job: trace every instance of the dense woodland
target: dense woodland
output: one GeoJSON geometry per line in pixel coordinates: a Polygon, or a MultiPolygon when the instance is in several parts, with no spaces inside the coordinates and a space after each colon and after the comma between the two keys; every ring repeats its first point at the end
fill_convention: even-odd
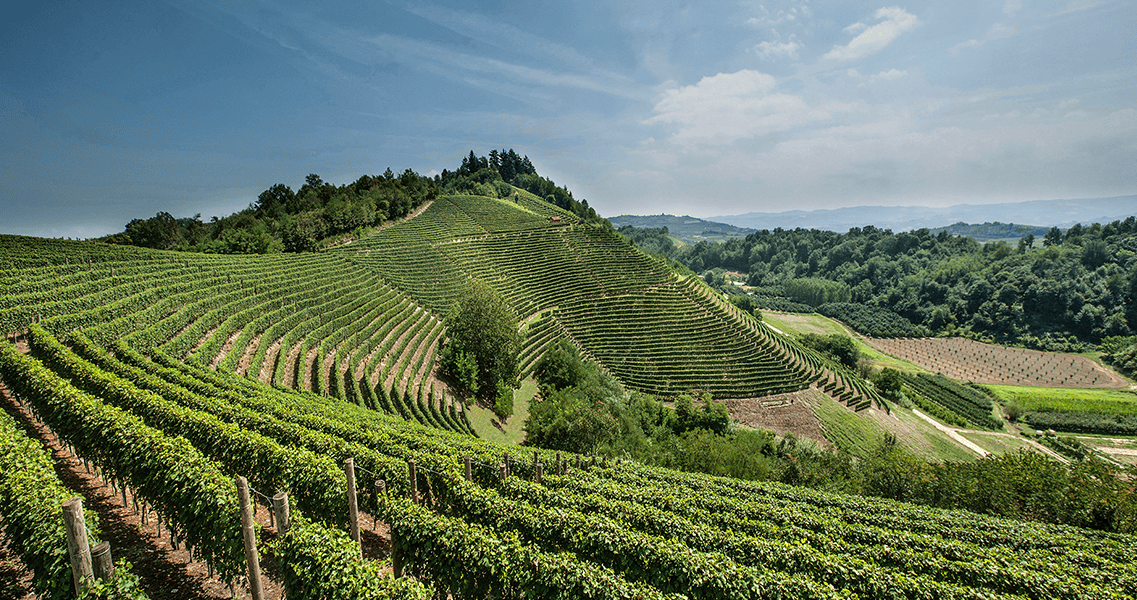
{"type": "Polygon", "coordinates": [[[930,234],[926,229],[897,233],[872,227],[854,228],[844,234],[818,230],[763,230],[738,240],[677,246],[664,229],[619,229],[644,250],[670,257],[696,272],[707,273],[707,281],[726,292],[742,293],[737,286],[727,284],[722,272],[741,272],[760,306],[776,309],[816,310],[843,319],[859,305],[860,321],[849,324],[871,335],[960,335],[1050,350],[1078,350],[1113,337],[1137,334],[1137,222],[1133,217],[1104,225],[1074,226],[1064,232],[1054,227],[1040,240],[1028,234],[1015,246],[1002,241],[982,244],[972,238],[930,234]],[[896,322],[893,312],[911,325],[909,329],[896,322]],[[876,320],[891,320],[890,324],[875,324],[876,320]]]}
{"type": "Polygon", "coordinates": [[[444,170],[433,178],[420,175],[409,169],[396,176],[389,167],[382,176],[364,175],[354,182],[338,186],[323,181],[319,175],[309,174],[300,188],[294,192],[287,184],[278,183],[263,192],[246,209],[225,217],[203,222],[200,215],[179,218],[161,211],[149,219],[132,219],[123,232],[104,237],[100,241],[158,249],[226,254],[257,254],[314,251],[336,243],[365,236],[373,228],[404,217],[419,207],[443,194],[472,194],[501,199],[513,194],[516,186],[577,215],[584,221],[601,221],[585,200],[576,201],[570,191],[539,175],[527,156],[522,157],[512,149],[490,152],[488,157],[477,157],[472,150],[456,171],[444,170]]]}

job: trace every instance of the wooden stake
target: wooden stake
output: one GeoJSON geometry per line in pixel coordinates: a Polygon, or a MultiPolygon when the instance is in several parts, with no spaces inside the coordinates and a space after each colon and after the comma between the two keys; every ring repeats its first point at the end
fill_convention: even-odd
{"type": "Polygon", "coordinates": [[[290,521],[288,497],[286,493],[281,492],[275,495],[272,501],[277,531],[279,535],[283,535],[287,534],[290,525],[290,521]]]}
{"type": "Polygon", "coordinates": [[[86,527],[83,515],[82,498],[78,497],[73,497],[62,504],[68,548],[75,592],[78,594],[83,582],[93,580],[93,574],[90,550],[86,527]]]}
{"type": "Polygon", "coordinates": [[[466,481],[472,481],[472,460],[470,456],[467,455],[463,457],[464,463],[464,476],[466,481]]]}
{"type": "Polygon", "coordinates": [[[243,477],[237,477],[236,482],[239,498],[242,522],[242,530],[248,567],[250,593],[253,600],[264,600],[263,584],[261,580],[259,557],[257,549],[252,506],[250,502],[247,480],[243,477]]]}
{"type": "Polygon", "coordinates": [[[114,576],[114,565],[110,550],[110,546],[109,542],[103,541],[96,545],[91,552],[94,576],[96,580],[108,580],[114,576]]]}
{"type": "Polygon", "coordinates": [[[414,459],[408,459],[410,490],[410,497],[413,503],[418,503],[417,478],[417,471],[414,459]]]}
{"type": "Polygon", "coordinates": [[[350,533],[351,537],[359,546],[360,540],[358,508],[355,479],[353,458],[347,458],[344,462],[344,466],[347,482],[347,493],[350,533]]]}

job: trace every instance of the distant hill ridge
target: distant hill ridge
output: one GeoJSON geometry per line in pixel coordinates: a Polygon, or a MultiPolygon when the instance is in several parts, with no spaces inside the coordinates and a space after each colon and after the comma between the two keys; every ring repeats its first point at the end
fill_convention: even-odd
{"type": "Polygon", "coordinates": [[[1104,224],[1130,216],[1137,205],[1137,194],[1107,198],[1042,200],[982,205],[962,204],[946,207],[906,206],[862,206],[808,211],[758,212],[725,216],[709,216],[706,220],[728,223],[737,227],[772,230],[778,228],[790,230],[798,228],[829,230],[843,233],[854,227],[872,226],[897,232],[923,228],[941,228],[950,223],[991,223],[998,222],[1010,224],[1030,223],[1047,229],[1056,226],[1064,229],[1078,223],[1088,225],[1096,222],[1104,224]]]}
{"type": "Polygon", "coordinates": [[[710,221],[689,216],[678,216],[666,214],[641,216],[635,215],[623,215],[608,218],[609,222],[616,228],[631,226],[638,228],[658,228],[667,227],[669,235],[688,243],[696,243],[701,240],[718,241],[745,236],[756,231],[756,229],[735,226],[729,224],[710,221]]]}

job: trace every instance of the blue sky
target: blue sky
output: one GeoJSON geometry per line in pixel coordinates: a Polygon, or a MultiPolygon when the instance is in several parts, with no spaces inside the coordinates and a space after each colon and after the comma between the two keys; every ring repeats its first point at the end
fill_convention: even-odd
{"type": "Polygon", "coordinates": [[[1130,0],[883,2],[742,1],[685,3],[662,0],[583,2],[420,2],[412,0],[304,3],[224,0],[91,3],[46,1],[11,7],[0,25],[0,232],[86,238],[122,230],[128,220],[165,211],[177,216],[224,215],[244,207],[275,182],[297,188],[309,172],[339,184],[391,168],[429,174],[458,165],[467,152],[509,147],[529,156],[537,168],[606,215],[674,213],[702,216],[863,205],[940,205],[1137,194],[1137,5],[1130,0]]]}

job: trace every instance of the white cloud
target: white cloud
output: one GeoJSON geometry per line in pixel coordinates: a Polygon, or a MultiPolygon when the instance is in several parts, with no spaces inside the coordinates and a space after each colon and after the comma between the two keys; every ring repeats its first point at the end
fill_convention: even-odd
{"type": "Polygon", "coordinates": [[[655,115],[642,122],[649,125],[664,124],[678,126],[670,139],[681,144],[723,144],[785,130],[829,117],[848,108],[842,105],[832,104],[821,107],[811,107],[801,97],[775,92],[776,80],[770,75],[750,70],[742,70],[735,73],[722,73],[702,79],[696,84],[666,90],[654,108],[655,115]]]}
{"type": "Polygon", "coordinates": [[[1022,7],[1022,0],[1006,0],[1004,5],[1003,12],[1009,16],[1014,16],[1022,7]]]}
{"type": "Polygon", "coordinates": [[[983,47],[987,42],[1011,37],[1018,33],[1016,28],[1002,23],[994,23],[982,39],[973,39],[957,44],[948,50],[950,55],[954,56],[964,49],[975,49],[983,47]]]}
{"type": "Polygon", "coordinates": [[[797,53],[803,46],[798,39],[796,35],[791,35],[788,41],[784,43],[777,41],[768,41],[762,42],[756,45],[753,50],[761,59],[768,60],[782,57],[797,58],[797,53]]]}
{"type": "Polygon", "coordinates": [[[787,10],[778,10],[774,13],[763,5],[758,5],[759,16],[752,17],[746,21],[746,24],[756,28],[762,28],[775,26],[787,23],[799,22],[804,18],[811,16],[811,12],[806,1],[791,7],[787,10]]]}
{"type": "Polygon", "coordinates": [[[895,69],[891,69],[888,71],[883,71],[870,77],[870,82],[882,81],[890,81],[902,78],[908,75],[907,71],[902,71],[895,69]]]}
{"type": "Polygon", "coordinates": [[[870,26],[861,21],[845,28],[846,33],[860,33],[845,46],[834,46],[832,50],[823,56],[827,59],[854,60],[878,52],[890,44],[902,34],[915,28],[921,23],[916,16],[898,7],[885,7],[877,10],[872,19],[883,19],[882,21],[870,26]]]}

